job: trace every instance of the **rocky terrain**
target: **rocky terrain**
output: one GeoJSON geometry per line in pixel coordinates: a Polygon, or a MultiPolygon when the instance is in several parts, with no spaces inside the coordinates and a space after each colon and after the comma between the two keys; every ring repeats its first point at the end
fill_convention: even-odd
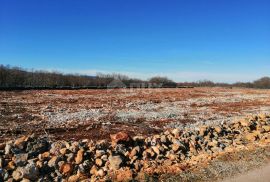
{"type": "Polygon", "coordinates": [[[193,128],[201,125],[216,124],[224,122],[229,122],[237,118],[240,118],[248,114],[254,114],[270,111],[270,91],[268,90],[229,88],[172,88],[170,89],[123,89],[101,90],[37,90],[0,92],[0,142],[2,142],[17,138],[22,135],[27,135],[34,132],[39,136],[47,136],[54,140],[64,139],[69,140],[92,139],[92,140],[109,139],[110,134],[125,130],[130,136],[135,136],[140,134],[144,136],[158,134],[165,130],[173,128],[193,128]]]}
{"type": "Polygon", "coordinates": [[[136,136],[131,136],[127,133],[122,131],[110,135],[110,140],[93,140],[85,139],[76,141],[64,140],[52,140],[49,138],[33,135],[25,136],[0,144],[0,181],[68,181],[72,182],[81,181],[127,181],[131,180],[144,181],[199,181],[220,180],[229,175],[233,175],[242,170],[248,170],[256,165],[260,165],[270,159],[270,151],[269,147],[270,137],[270,116],[265,114],[261,114],[239,119],[235,121],[196,126],[182,129],[176,128],[172,128],[164,130],[160,133],[147,136],[140,135],[136,136]]]}

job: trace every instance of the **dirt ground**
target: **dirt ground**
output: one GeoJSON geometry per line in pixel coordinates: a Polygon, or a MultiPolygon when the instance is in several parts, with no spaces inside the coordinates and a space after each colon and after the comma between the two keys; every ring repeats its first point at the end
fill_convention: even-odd
{"type": "Polygon", "coordinates": [[[269,174],[270,168],[270,164],[267,165],[260,168],[249,172],[244,174],[239,175],[230,179],[225,180],[222,182],[255,182],[253,181],[260,182],[269,182],[270,176],[270,172],[269,174]]]}
{"type": "Polygon", "coordinates": [[[269,145],[263,146],[254,145],[250,144],[252,145],[239,150],[234,147],[231,152],[227,152],[220,155],[212,160],[206,165],[202,164],[198,164],[191,169],[186,170],[180,173],[174,175],[170,174],[165,174],[163,177],[164,181],[169,182],[173,181],[190,182],[206,182],[210,181],[217,182],[258,182],[269,182],[269,175],[270,153],[270,149],[269,145]]]}
{"type": "Polygon", "coordinates": [[[120,131],[125,131],[132,135],[139,134],[146,135],[158,133],[164,129],[178,127],[182,128],[187,127],[196,127],[202,124],[208,124],[224,122],[228,122],[240,117],[250,114],[262,113],[270,113],[270,90],[215,88],[172,88],[170,89],[124,89],[102,90],[76,90],[10,91],[0,91],[0,142],[25,134],[35,133],[38,135],[47,135],[53,139],[63,139],[74,140],[85,138],[96,140],[109,138],[110,134],[120,131]]]}

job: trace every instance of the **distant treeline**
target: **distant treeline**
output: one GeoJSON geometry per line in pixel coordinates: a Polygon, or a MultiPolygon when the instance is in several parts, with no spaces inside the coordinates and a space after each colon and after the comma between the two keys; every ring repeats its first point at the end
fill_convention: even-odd
{"type": "Polygon", "coordinates": [[[98,88],[104,88],[111,87],[109,88],[126,87],[137,87],[141,88],[150,87],[175,87],[178,85],[170,79],[163,77],[154,77],[146,81],[138,79],[130,78],[127,76],[119,74],[105,74],[99,73],[95,76],[91,76],[75,74],[65,74],[57,72],[53,72],[32,70],[26,70],[19,67],[12,67],[8,66],[0,65],[0,89],[49,89],[65,89],[98,88]]]}
{"type": "Polygon", "coordinates": [[[261,78],[252,82],[237,82],[232,84],[224,83],[217,83],[210,81],[207,80],[203,81],[193,82],[189,82],[177,83],[178,87],[184,86],[191,87],[235,87],[252,88],[269,89],[270,89],[270,77],[264,77],[262,78],[261,78]]]}
{"type": "Polygon", "coordinates": [[[123,87],[144,88],[148,88],[163,87],[167,88],[186,87],[214,87],[218,86],[225,87],[234,87],[257,88],[270,88],[270,77],[264,77],[260,79],[253,82],[240,82],[232,84],[222,83],[215,83],[211,81],[185,82],[181,83],[177,83],[165,77],[158,77],[160,76],[153,77],[146,81],[129,77],[124,75],[118,74],[106,74],[98,73],[97,75],[93,76],[70,74],[65,74],[57,72],[53,72],[32,70],[27,70],[17,67],[12,67],[8,66],[0,65],[0,89],[4,90],[9,89],[76,89],[86,88],[90,89],[93,88],[95,89],[100,88],[100,89],[109,87],[112,88],[123,87]]]}

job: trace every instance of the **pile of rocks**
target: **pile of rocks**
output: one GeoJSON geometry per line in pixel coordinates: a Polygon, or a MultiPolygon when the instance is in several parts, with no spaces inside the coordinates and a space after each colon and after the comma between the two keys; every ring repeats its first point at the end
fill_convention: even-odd
{"type": "Polygon", "coordinates": [[[84,140],[71,142],[61,141],[52,142],[47,139],[33,136],[24,136],[16,140],[0,144],[0,181],[60,181],[64,179],[71,182],[80,181],[104,181],[108,180],[117,181],[125,181],[129,179],[141,179],[147,174],[177,173],[183,170],[183,166],[188,167],[196,166],[196,164],[210,160],[214,157],[232,148],[243,147],[255,142],[261,143],[270,143],[270,116],[264,115],[260,115],[247,118],[227,124],[222,124],[214,126],[203,126],[194,130],[188,130],[172,129],[156,135],[148,137],[139,136],[131,137],[126,132],[120,132],[111,136],[111,142],[105,140],[97,141],[84,140]]]}

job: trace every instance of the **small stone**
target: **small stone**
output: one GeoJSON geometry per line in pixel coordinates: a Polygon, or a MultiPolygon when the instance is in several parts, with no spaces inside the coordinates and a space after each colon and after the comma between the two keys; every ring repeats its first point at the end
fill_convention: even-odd
{"type": "Polygon", "coordinates": [[[59,167],[60,168],[64,163],[65,165],[65,161],[60,161],[57,163],[59,167]]]}
{"type": "Polygon", "coordinates": [[[79,143],[77,142],[73,142],[69,148],[69,150],[73,152],[74,153],[76,153],[79,149],[79,143]]]}
{"type": "Polygon", "coordinates": [[[23,182],[32,182],[28,179],[24,178],[20,181],[23,182]]]}
{"type": "Polygon", "coordinates": [[[127,133],[123,132],[119,132],[113,135],[110,135],[112,143],[113,147],[114,146],[119,143],[125,143],[130,141],[131,139],[129,135],[127,133]]]}
{"type": "MultiPolygon", "coordinates": [[[[7,170],[3,170],[2,172],[2,176],[4,181],[7,181],[9,177],[9,174],[7,170]]],[[[0,179],[1,179],[1,178],[0,177],[0,179]]]]}
{"type": "Polygon", "coordinates": [[[208,146],[214,147],[217,146],[218,142],[216,140],[212,140],[214,141],[208,142],[208,146]]]}
{"type": "Polygon", "coordinates": [[[160,154],[160,151],[158,147],[156,146],[152,146],[153,151],[158,155],[160,154]]]}
{"type": "Polygon", "coordinates": [[[96,165],[98,166],[102,166],[103,165],[103,161],[101,159],[97,158],[95,161],[96,165]]]}
{"type": "Polygon", "coordinates": [[[112,170],[118,170],[121,166],[121,165],[123,162],[122,158],[120,157],[122,156],[117,155],[115,156],[111,156],[109,157],[110,167],[112,170]]]}
{"type": "Polygon", "coordinates": [[[98,158],[105,154],[105,151],[103,150],[96,150],[96,157],[98,158]]]}
{"type": "Polygon", "coordinates": [[[164,163],[164,165],[169,166],[173,165],[172,164],[172,160],[165,160],[164,163]]]}
{"type": "Polygon", "coordinates": [[[49,160],[48,165],[50,167],[56,167],[57,162],[58,164],[59,159],[59,157],[55,156],[54,156],[49,160]]]}
{"type": "Polygon", "coordinates": [[[145,153],[148,155],[150,155],[150,157],[154,157],[156,153],[154,152],[152,148],[149,148],[145,150],[145,153]]]}
{"type": "Polygon", "coordinates": [[[0,169],[4,167],[4,160],[5,162],[4,158],[0,157],[0,169]]]}
{"type": "Polygon", "coordinates": [[[30,158],[35,157],[36,157],[40,154],[45,152],[49,150],[50,146],[50,145],[47,139],[45,138],[31,138],[31,140],[27,141],[26,148],[25,150],[28,154],[30,158]]]}
{"type": "Polygon", "coordinates": [[[60,148],[60,152],[63,156],[64,155],[67,153],[67,148],[62,148],[61,150],[60,148]]]}
{"type": "Polygon", "coordinates": [[[14,155],[14,156],[13,160],[17,167],[18,166],[23,166],[27,163],[28,155],[27,153],[23,154],[18,154],[14,155]]]}
{"type": "Polygon", "coordinates": [[[256,141],[259,137],[259,136],[257,132],[252,132],[254,133],[249,133],[244,137],[249,141],[256,141]]]}
{"type": "Polygon", "coordinates": [[[244,119],[243,119],[238,122],[242,125],[240,126],[246,127],[250,125],[250,122],[248,120],[244,119]]]}
{"type": "Polygon", "coordinates": [[[13,161],[9,161],[11,162],[8,162],[7,169],[10,170],[14,170],[15,168],[15,163],[13,161]]]}
{"type": "Polygon", "coordinates": [[[5,146],[5,155],[7,155],[11,153],[12,144],[11,143],[7,143],[5,146]]]}
{"type": "Polygon", "coordinates": [[[76,158],[75,159],[75,163],[78,164],[82,163],[83,159],[84,149],[83,151],[82,149],[78,151],[77,154],[76,158]]]}
{"type": "Polygon", "coordinates": [[[182,142],[178,140],[174,140],[173,142],[172,149],[175,151],[180,150],[184,152],[187,150],[187,149],[183,142],[182,142]]]}
{"type": "Polygon", "coordinates": [[[211,148],[211,151],[215,152],[219,152],[223,150],[222,149],[218,147],[215,146],[211,148]]]}
{"type": "Polygon", "coordinates": [[[43,167],[43,163],[40,161],[38,161],[37,160],[36,165],[38,168],[42,168],[43,167]]]}
{"type": "Polygon", "coordinates": [[[179,137],[180,131],[180,129],[176,128],[172,130],[172,134],[176,137],[179,137]]]}
{"type": "Polygon", "coordinates": [[[105,175],[105,173],[103,169],[99,169],[96,174],[96,175],[100,177],[104,177],[105,175]]]}
{"type": "Polygon", "coordinates": [[[72,162],[74,159],[75,155],[72,153],[68,153],[70,154],[66,154],[67,158],[67,162],[72,162]]]}
{"type": "Polygon", "coordinates": [[[207,134],[207,126],[202,126],[199,131],[199,135],[202,136],[206,136],[207,134]]]}
{"type": "Polygon", "coordinates": [[[166,135],[161,135],[160,140],[162,143],[166,143],[167,142],[167,138],[166,135]]]}
{"type": "Polygon", "coordinates": [[[100,150],[104,150],[102,149],[107,148],[110,144],[105,140],[99,140],[100,141],[97,141],[95,146],[96,148],[96,149],[100,150]]]}
{"type": "Polygon", "coordinates": [[[133,174],[132,170],[128,169],[126,169],[124,170],[119,172],[116,177],[116,181],[129,181],[133,179],[133,174]]]}
{"type": "Polygon", "coordinates": [[[141,147],[137,146],[135,147],[131,150],[131,151],[129,155],[130,158],[132,158],[136,155],[137,155],[138,152],[139,154],[140,148],[141,147]]]}
{"type": "Polygon", "coordinates": [[[37,167],[36,168],[35,164],[28,164],[24,167],[23,174],[24,172],[24,177],[33,181],[36,181],[37,180],[39,175],[39,171],[37,167]]]}
{"type": "Polygon", "coordinates": [[[107,161],[108,160],[108,156],[106,155],[102,155],[101,158],[103,161],[107,161]]]}
{"type": "Polygon", "coordinates": [[[262,128],[265,132],[269,132],[270,130],[270,126],[266,125],[268,126],[262,126],[262,128]]]}
{"type": "Polygon", "coordinates": [[[213,128],[215,129],[214,130],[219,134],[220,134],[222,130],[221,127],[217,126],[213,128]]]}
{"type": "Polygon", "coordinates": [[[50,153],[49,152],[45,152],[39,155],[39,160],[48,160],[50,157],[50,153]]]}
{"type": "Polygon", "coordinates": [[[60,167],[60,172],[64,175],[70,175],[72,173],[73,167],[70,163],[66,163],[61,166],[60,167]]]}
{"type": "Polygon", "coordinates": [[[65,148],[66,148],[67,142],[65,141],[56,141],[58,142],[54,142],[51,146],[50,153],[54,155],[59,155],[60,153],[60,149],[65,148]]]}
{"type": "Polygon", "coordinates": [[[116,153],[126,155],[124,154],[128,154],[128,153],[127,149],[124,144],[117,144],[116,146],[115,144],[115,149],[116,153]]]}
{"type": "Polygon", "coordinates": [[[258,117],[262,120],[266,120],[267,116],[265,113],[261,113],[257,115],[259,116],[258,117]]]}
{"type": "Polygon", "coordinates": [[[78,175],[73,175],[68,178],[68,182],[79,182],[80,178],[80,176],[78,175]]]}
{"type": "Polygon", "coordinates": [[[95,175],[96,175],[98,170],[96,166],[94,164],[90,170],[90,174],[95,175]]]}
{"type": "Polygon", "coordinates": [[[139,161],[137,159],[134,163],[134,167],[138,172],[141,168],[141,165],[139,161]]]}
{"type": "Polygon", "coordinates": [[[23,177],[23,168],[20,167],[16,169],[12,174],[13,179],[17,181],[21,180],[23,177]]]}
{"type": "Polygon", "coordinates": [[[148,158],[150,155],[150,157],[154,157],[155,156],[155,152],[151,149],[153,148],[149,148],[145,150],[143,154],[145,157],[146,158],[148,158]]]}
{"type": "Polygon", "coordinates": [[[80,142],[85,143],[89,143],[89,139],[84,139],[80,142]]]}
{"type": "Polygon", "coordinates": [[[173,154],[168,154],[170,155],[166,155],[169,160],[173,161],[177,160],[177,155],[173,154]]]}
{"type": "Polygon", "coordinates": [[[14,143],[15,146],[20,149],[23,149],[25,146],[26,141],[24,141],[28,138],[25,136],[22,137],[17,139],[14,143]]]}

